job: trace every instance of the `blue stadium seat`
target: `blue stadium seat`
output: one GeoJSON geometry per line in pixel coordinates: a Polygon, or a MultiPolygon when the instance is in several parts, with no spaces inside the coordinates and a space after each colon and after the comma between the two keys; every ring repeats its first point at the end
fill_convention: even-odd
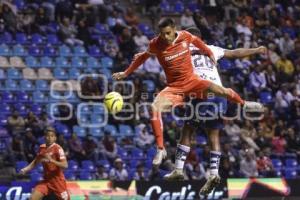
{"type": "Polygon", "coordinates": [[[53,46],[48,45],[44,47],[44,51],[43,52],[44,56],[48,56],[53,57],[57,55],[56,50],[53,46]]]}
{"type": "Polygon", "coordinates": [[[86,171],[90,172],[94,172],[96,169],[94,163],[90,160],[85,160],[81,162],[81,168],[86,171]]]}
{"type": "MultiPolygon", "coordinates": [[[[11,114],[12,110],[10,106],[8,105],[10,104],[4,103],[0,103],[0,113],[7,114],[11,114]]],[[[6,116],[0,115],[1,116],[5,117],[6,116]]]]}
{"type": "Polygon", "coordinates": [[[70,68],[69,71],[69,78],[72,79],[77,80],[77,79],[81,74],[80,70],[76,68],[70,68]]]}
{"type": "Polygon", "coordinates": [[[76,119],[78,119],[78,123],[83,124],[90,124],[91,123],[88,115],[84,114],[82,114],[76,119]]]}
{"type": "Polygon", "coordinates": [[[74,172],[75,171],[69,170],[65,170],[64,173],[66,179],[71,181],[75,181],[76,180],[76,176],[74,172]]]}
{"type": "Polygon", "coordinates": [[[269,104],[273,102],[272,93],[270,92],[264,91],[266,92],[262,92],[259,94],[260,98],[260,102],[264,104],[269,104]]]}
{"type": "Polygon", "coordinates": [[[80,112],[83,114],[88,114],[92,112],[92,107],[88,105],[82,105],[80,108],[80,112]]]}
{"type": "Polygon", "coordinates": [[[104,132],[108,132],[113,136],[119,135],[118,134],[118,132],[116,126],[108,124],[108,126],[107,124],[104,128],[104,132]]]}
{"type": "Polygon", "coordinates": [[[13,0],[13,4],[19,9],[21,10],[25,8],[26,7],[25,2],[24,0],[13,0]]]}
{"type": "Polygon", "coordinates": [[[197,144],[206,145],[207,143],[207,138],[204,136],[196,136],[196,138],[197,144]]]}
{"type": "Polygon", "coordinates": [[[193,2],[189,2],[187,6],[189,10],[191,10],[193,13],[199,10],[199,6],[197,2],[195,1],[191,1],[193,2]]]}
{"type": "Polygon", "coordinates": [[[56,56],[55,61],[57,67],[61,67],[65,68],[70,67],[70,65],[68,61],[69,60],[64,57],[57,57],[56,56]]]}
{"type": "Polygon", "coordinates": [[[21,90],[26,91],[33,91],[35,88],[34,83],[33,85],[32,81],[24,79],[20,81],[20,84],[21,90]]]}
{"type": "Polygon", "coordinates": [[[55,124],[55,128],[57,132],[57,133],[65,135],[63,136],[65,137],[69,137],[71,136],[71,132],[68,127],[67,125],[63,124],[58,122],[58,123],[55,124]]]}
{"type": "Polygon", "coordinates": [[[20,114],[21,115],[23,116],[27,114],[27,109],[25,105],[21,103],[16,103],[18,104],[14,104],[14,109],[18,111],[20,114]]]}
{"type": "Polygon", "coordinates": [[[35,86],[37,90],[44,91],[46,91],[50,90],[50,87],[47,81],[45,80],[36,80],[35,82],[35,86]]]}
{"type": "Polygon", "coordinates": [[[63,80],[69,79],[68,73],[63,69],[61,68],[55,68],[54,71],[54,76],[56,79],[63,80]]]}
{"type": "Polygon", "coordinates": [[[28,93],[27,93],[23,91],[19,91],[16,93],[16,97],[18,101],[18,102],[25,103],[30,103],[31,101],[29,96],[28,93]]]}
{"type": "Polygon", "coordinates": [[[36,58],[31,56],[25,58],[25,62],[28,67],[33,67],[34,68],[39,66],[39,64],[36,58]]]}
{"type": "Polygon", "coordinates": [[[185,8],[184,9],[184,4],[182,2],[178,1],[177,1],[174,6],[174,12],[181,14],[182,14],[185,8]]]}
{"type": "Polygon", "coordinates": [[[93,105],[93,113],[105,113],[105,107],[101,105],[93,105]]]}
{"type": "Polygon", "coordinates": [[[130,158],[130,156],[127,151],[126,149],[119,147],[118,146],[117,153],[123,160],[126,160],[130,158]]]}
{"type": "Polygon", "coordinates": [[[6,103],[11,103],[15,102],[15,99],[13,93],[7,91],[3,91],[1,95],[1,102],[6,103]]]}
{"type": "Polygon", "coordinates": [[[138,148],[133,148],[131,152],[131,157],[132,155],[133,159],[144,159],[144,154],[142,150],[138,148]]]}
{"type": "Polygon", "coordinates": [[[32,95],[32,98],[33,102],[38,103],[44,103],[48,102],[48,99],[46,95],[44,95],[46,94],[40,91],[34,91],[32,95]]]}
{"type": "MultiPolygon", "coordinates": [[[[3,115],[4,114],[2,111],[3,114],[1,115],[0,116],[0,126],[5,127],[7,124],[7,116],[3,115]]],[[[0,112],[2,110],[0,107],[0,112]]]]}
{"type": "Polygon", "coordinates": [[[0,80],[2,80],[6,79],[6,74],[4,70],[2,69],[0,69],[0,80]]]}
{"type": "MultiPolygon", "coordinates": [[[[151,169],[152,167],[152,159],[147,159],[145,162],[145,168],[147,169],[151,169]]],[[[147,156],[147,158],[148,158],[148,157],[147,156]]]]}
{"type": "Polygon", "coordinates": [[[96,23],[95,26],[95,33],[102,35],[106,35],[110,33],[109,32],[106,27],[102,24],[98,23],[96,23]]]}
{"type": "Polygon", "coordinates": [[[220,69],[221,71],[225,71],[229,70],[233,68],[233,65],[231,61],[227,59],[223,58],[224,59],[219,60],[220,69]]]}
{"type": "Polygon", "coordinates": [[[285,160],[285,167],[290,168],[296,168],[298,165],[298,163],[296,159],[289,159],[285,160]]]}
{"type": "Polygon", "coordinates": [[[82,127],[76,125],[74,126],[73,127],[73,132],[79,137],[85,137],[86,135],[86,129],[82,127]]]}
{"type": "Polygon", "coordinates": [[[21,169],[27,166],[28,164],[28,162],[26,161],[17,161],[16,164],[16,172],[19,173],[21,169]]]}
{"type": "Polygon", "coordinates": [[[87,60],[87,66],[93,68],[99,68],[100,66],[100,65],[97,59],[93,57],[88,57],[87,60]]]}
{"type": "MultiPolygon", "coordinates": [[[[72,103],[79,103],[80,101],[80,100],[77,95],[76,92],[71,92],[71,94],[69,98],[68,99],[69,102],[72,103]]],[[[64,95],[65,96],[66,96],[70,93],[66,91],[64,95]]]]}
{"type": "Polygon", "coordinates": [[[87,54],[85,48],[82,46],[75,46],[74,49],[74,54],[75,56],[79,56],[82,57],[87,56],[87,54]]]}
{"type": "Polygon", "coordinates": [[[14,68],[9,68],[7,71],[7,77],[10,79],[20,79],[22,78],[22,74],[21,73],[18,69],[14,68]]]}
{"type": "Polygon", "coordinates": [[[129,162],[130,169],[134,169],[134,171],[135,171],[138,164],[139,164],[139,160],[137,160],[133,158],[133,160],[132,158],[129,162]]]}
{"type": "Polygon", "coordinates": [[[147,152],[147,158],[149,159],[153,159],[156,153],[156,149],[153,147],[152,147],[148,149],[147,152]]]}
{"type": "Polygon", "coordinates": [[[18,44],[25,45],[23,44],[28,44],[27,37],[28,36],[24,33],[16,33],[16,43],[18,44]]]}
{"type": "Polygon", "coordinates": [[[110,166],[111,168],[109,161],[107,160],[100,160],[97,162],[97,166],[102,165],[106,170],[106,171],[110,170],[110,166]]]}
{"type": "Polygon", "coordinates": [[[36,46],[30,46],[28,51],[31,56],[41,56],[42,54],[41,50],[36,46]]]}
{"type": "Polygon", "coordinates": [[[272,159],[272,163],[274,168],[277,169],[281,169],[283,165],[282,164],[281,160],[279,159],[272,159]]]}
{"type": "Polygon", "coordinates": [[[16,81],[14,80],[9,79],[5,81],[5,88],[8,90],[14,91],[19,89],[19,87],[16,81]]]}
{"type": "Polygon", "coordinates": [[[30,110],[36,115],[40,115],[42,113],[43,109],[41,105],[37,104],[31,104],[31,106],[30,110]]]}
{"type": "Polygon", "coordinates": [[[292,168],[285,168],[284,170],[284,174],[285,178],[289,179],[293,179],[297,178],[297,173],[296,169],[292,168]]]}
{"type": "Polygon", "coordinates": [[[120,124],[119,127],[119,131],[120,135],[123,135],[130,136],[134,135],[133,129],[128,125],[120,124]]]}
{"type": "Polygon", "coordinates": [[[39,45],[43,44],[43,39],[42,35],[41,35],[37,33],[36,33],[32,35],[31,38],[31,43],[34,44],[39,45]]]}
{"type": "Polygon", "coordinates": [[[27,50],[21,45],[18,44],[13,46],[13,50],[12,50],[14,55],[17,56],[27,56],[28,54],[27,50]]]}
{"type": "Polygon", "coordinates": [[[50,22],[47,27],[48,28],[50,33],[56,33],[59,29],[59,25],[55,22],[50,22]]]}
{"type": "Polygon", "coordinates": [[[47,42],[52,45],[59,45],[61,43],[56,35],[57,34],[48,34],[47,37],[47,42]]]}
{"type": "Polygon", "coordinates": [[[83,68],[85,67],[84,63],[82,58],[76,57],[72,57],[71,64],[72,62],[72,67],[83,68]]]}
{"type": "Polygon", "coordinates": [[[55,65],[55,64],[52,59],[53,58],[47,57],[49,56],[45,56],[41,58],[40,61],[40,65],[43,67],[54,67],[55,65]]]}
{"type": "Polygon", "coordinates": [[[105,57],[101,58],[101,61],[102,67],[107,68],[112,68],[113,66],[113,62],[112,58],[108,57],[105,57]]]}
{"type": "Polygon", "coordinates": [[[34,182],[38,182],[43,180],[43,178],[42,174],[37,172],[34,172],[30,174],[30,180],[34,182]]]}
{"type": "Polygon", "coordinates": [[[154,92],[156,88],[156,87],[153,81],[151,80],[143,80],[144,81],[142,83],[146,86],[147,90],[145,91],[150,92],[154,92]]]}
{"type": "Polygon", "coordinates": [[[92,114],[91,116],[91,120],[92,124],[103,124],[104,122],[104,118],[102,114],[92,114]]]}
{"type": "Polygon", "coordinates": [[[59,52],[60,56],[72,56],[73,55],[70,48],[68,46],[64,45],[63,45],[59,47],[59,52]]]}
{"type": "Polygon", "coordinates": [[[5,44],[1,44],[0,47],[0,56],[9,56],[10,54],[10,48],[5,44]]]}
{"type": "Polygon", "coordinates": [[[68,170],[75,172],[80,169],[79,168],[77,161],[73,160],[69,160],[68,163],[68,170]]]}
{"type": "Polygon", "coordinates": [[[94,46],[91,46],[87,49],[89,49],[89,55],[91,56],[98,57],[102,55],[103,55],[101,51],[97,46],[93,45],[94,46]]]}
{"type": "Polygon", "coordinates": [[[160,5],[161,12],[164,13],[170,13],[171,11],[171,7],[169,3],[165,1],[163,1],[160,5]]]}
{"type": "Polygon", "coordinates": [[[8,32],[4,32],[1,36],[1,43],[10,44],[12,44],[14,42],[13,39],[12,34],[8,32]]]}
{"type": "Polygon", "coordinates": [[[97,137],[98,138],[103,136],[103,132],[101,128],[93,127],[95,128],[89,128],[89,135],[90,133],[93,137],[97,137]]]}
{"type": "Polygon", "coordinates": [[[83,171],[81,172],[80,173],[80,177],[79,175],[80,180],[92,180],[93,179],[92,175],[88,172],[83,171]]]}

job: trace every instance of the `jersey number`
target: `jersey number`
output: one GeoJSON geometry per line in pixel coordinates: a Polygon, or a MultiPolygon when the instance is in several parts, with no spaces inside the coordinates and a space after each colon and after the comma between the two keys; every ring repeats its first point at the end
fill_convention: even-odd
{"type": "Polygon", "coordinates": [[[201,55],[202,56],[198,56],[194,59],[193,60],[195,68],[205,67],[211,69],[213,69],[213,65],[211,59],[210,61],[209,57],[201,55]]]}

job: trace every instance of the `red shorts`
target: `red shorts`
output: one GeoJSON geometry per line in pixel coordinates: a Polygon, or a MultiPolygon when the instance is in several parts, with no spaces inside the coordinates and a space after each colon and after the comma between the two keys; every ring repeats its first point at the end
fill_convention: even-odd
{"type": "Polygon", "coordinates": [[[172,106],[175,106],[182,105],[184,101],[184,98],[190,95],[201,99],[205,98],[207,89],[209,88],[212,83],[211,81],[199,78],[197,75],[192,75],[189,80],[185,81],[182,85],[178,86],[169,86],[165,88],[160,92],[159,93],[156,98],[158,97],[161,98],[165,98],[172,102],[172,106]]]}
{"type": "Polygon", "coordinates": [[[65,181],[58,181],[53,183],[48,181],[44,181],[46,180],[39,182],[36,186],[34,190],[38,191],[44,195],[46,196],[47,195],[51,193],[54,193],[59,200],[70,200],[70,196],[67,190],[66,183],[65,181]]]}

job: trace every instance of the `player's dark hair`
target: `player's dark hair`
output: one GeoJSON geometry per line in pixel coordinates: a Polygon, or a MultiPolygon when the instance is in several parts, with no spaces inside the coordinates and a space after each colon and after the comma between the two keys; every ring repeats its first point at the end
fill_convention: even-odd
{"type": "Polygon", "coordinates": [[[187,31],[193,35],[198,36],[196,37],[201,37],[201,35],[202,37],[201,32],[198,28],[194,27],[189,27],[191,28],[187,28],[186,31],[187,31]]]}
{"type": "Polygon", "coordinates": [[[56,132],[56,130],[52,127],[47,127],[44,131],[44,135],[46,135],[50,132],[52,132],[56,135],[57,135],[56,132]]]}
{"type": "Polygon", "coordinates": [[[158,23],[158,27],[159,29],[164,28],[168,26],[175,27],[175,21],[171,18],[162,18],[158,23]]]}

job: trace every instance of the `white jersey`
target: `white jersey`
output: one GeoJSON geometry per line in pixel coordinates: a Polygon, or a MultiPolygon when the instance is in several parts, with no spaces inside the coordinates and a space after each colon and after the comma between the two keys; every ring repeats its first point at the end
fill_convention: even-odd
{"type": "MultiPolygon", "coordinates": [[[[194,70],[194,73],[206,80],[209,80],[216,84],[220,86],[223,86],[216,65],[214,65],[208,56],[197,53],[194,54],[192,53],[200,49],[191,44],[190,46],[190,50],[192,54],[192,62],[194,70]]],[[[223,57],[225,49],[215,46],[211,45],[207,45],[207,46],[212,52],[216,60],[217,61],[223,57]]]]}

